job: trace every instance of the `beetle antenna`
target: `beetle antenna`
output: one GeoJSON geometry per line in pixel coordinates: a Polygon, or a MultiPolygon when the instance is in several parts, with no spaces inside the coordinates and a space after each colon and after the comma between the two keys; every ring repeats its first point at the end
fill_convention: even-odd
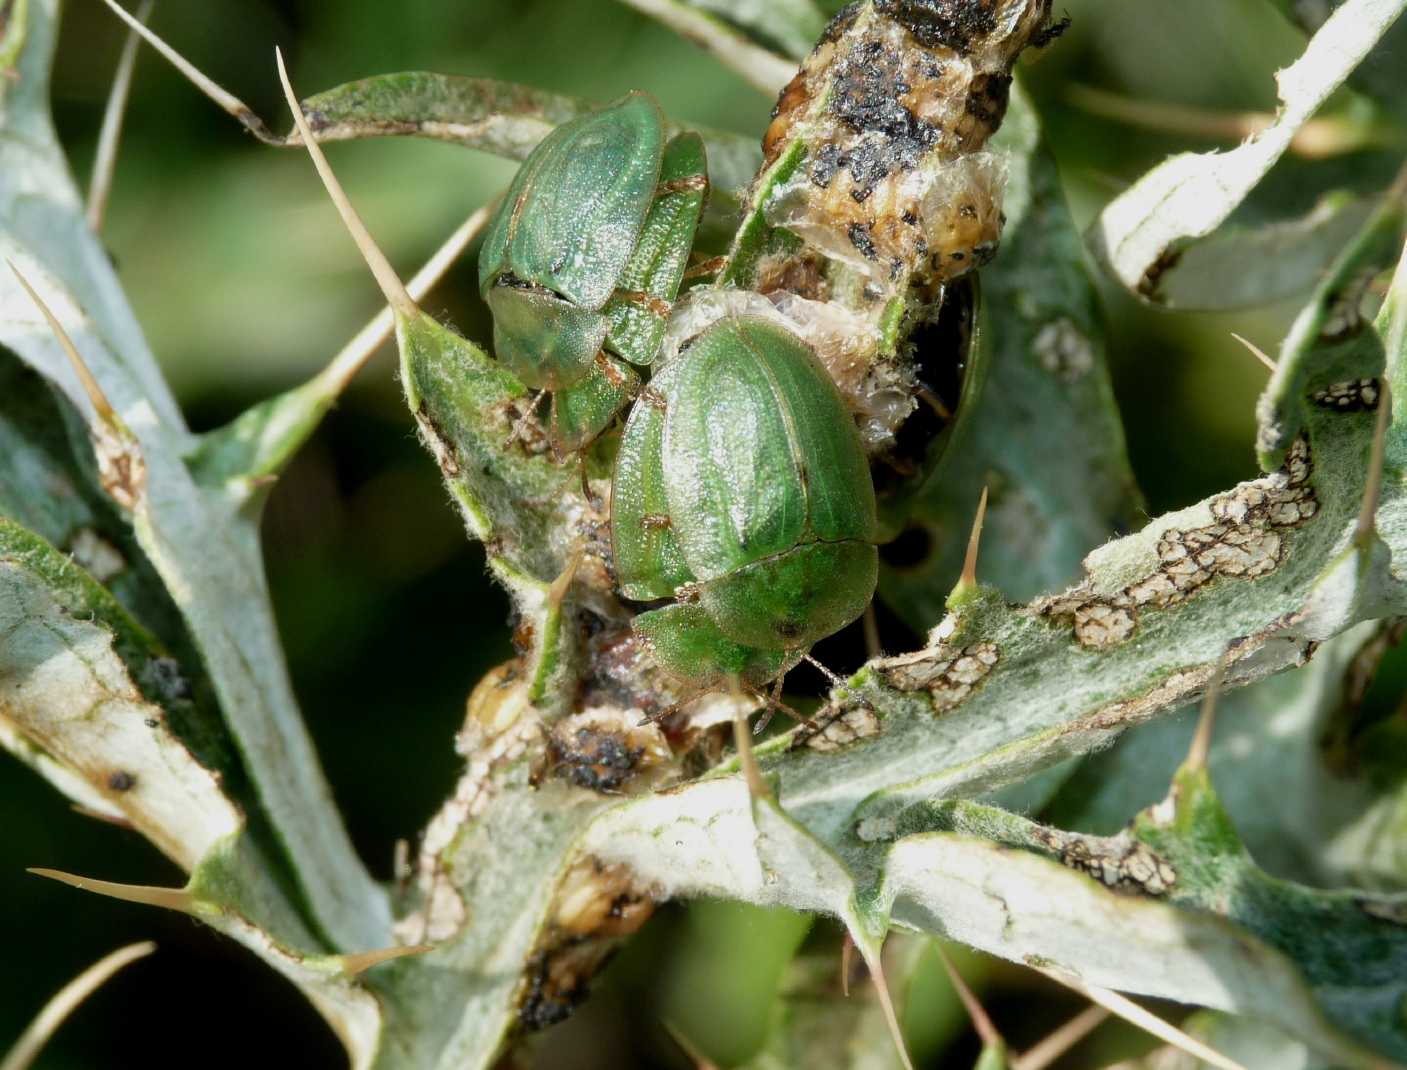
{"type": "Polygon", "coordinates": [[[288,77],[281,50],[275,49],[279,78],[295,122],[327,192],[388,302],[401,317],[411,318],[419,314],[418,308],[387,259],[378,247],[338,181],[320,146],[314,138],[288,77]]]}
{"type": "Polygon", "coordinates": [[[682,703],[677,702],[669,705],[660,710],[642,717],[637,723],[637,727],[642,727],[660,724],[679,712],[682,703]]]}
{"type": "Polygon", "coordinates": [[[1273,374],[1277,371],[1277,363],[1253,343],[1244,337],[1234,332],[1230,332],[1232,337],[1242,345],[1263,365],[1273,374]]]}

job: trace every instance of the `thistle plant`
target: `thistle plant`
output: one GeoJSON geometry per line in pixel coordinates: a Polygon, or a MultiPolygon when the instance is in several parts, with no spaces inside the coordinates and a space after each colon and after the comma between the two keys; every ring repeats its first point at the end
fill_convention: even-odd
{"type": "MultiPolygon", "coordinates": [[[[1100,1008],[1018,1055],[953,970],[982,1042],[981,1067],[1043,1067],[1111,1012],[1167,1044],[1146,1066],[1385,1068],[1407,1064],[1407,837],[1401,719],[1366,719],[1363,699],[1407,618],[1407,494],[1407,250],[1402,0],[1259,4],[1303,37],[1302,56],[1276,76],[1279,104],[1232,149],[1166,158],[1076,228],[1026,76],[1034,56],[1059,48],[1065,22],[1048,0],[632,1],[778,101],[747,136],[688,126],[639,91],[607,104],[481,78],[418,72],[372,76],[299,99],[277,58],[294,123],[286,134],[186,62],[136,16],[107,1],[132,30],[88,204],[78,195],[48,109],[59,0],[0,0],[0,4],[0,744],[87,813],[135,829],[188,875],[180,888],[34,869],[81,890],[186,914],[240,944],[297,987],[337,1035],[355,1069],[530,1065],[536,1037],[588,998],[593,977],[664,901],[712,897],[836,920],[870,980],[842,994],[830,948],[804,948],[789,965],[756,1067],[912,1066],[901,1023],[904,991],[934,937],[1036,970],[1100,1008]],[[352,844],[295,701],[265,582],[258,523],[271,488],[376,347],[393,334],[408,420],[514,611],[517,655],[465,688],[461,776],[388,885],[373,878],[352,844]],[[307,152],[385,299],[387,309],[314,377],[210,432],[191,432],[133,313],[99,235],[132,54],[143,39],[272,151],[307,152]],[[1108,370],[1097,278],[1167,311],[1301,301],[1257,408],[1259,476],[1159,518],[1142,518],[1108,370]],[[393,134],[441,139],[523,163],[502,196],[478,205],[423,270],[404,282],[338,183],[326,143],[393,134]],[[1248,209],[1274,169],[1321,183],[1304,158],[1355,151],[1398,174],[1358,197],[1329,186],[1304,218],[1267,218],[1248,209]],[[492,335],[470,338],[424,310],[425,294],[473,242],[492,335]],[[847,626],[871,639],[863,667],[828,667],[812,647],[847,626]],[[882,650],[872,600],[922,637],[909,650],[882,650]],[[808,662],[828,681],[818,700],[788,692],[788,675],[808,662]],[[1154,997],[1199,1009],[1176,1028],[1128,997],[1154,997]],[[917,564],[886,550],[919,544],[917,564]]],[[[1099,98],[1089,103],[1133,122],[1170,122],[1169,111],[1099,98]]],[[[28,1034],[5,1069],[29,1064],[39,1040],[28,1034]]]]}

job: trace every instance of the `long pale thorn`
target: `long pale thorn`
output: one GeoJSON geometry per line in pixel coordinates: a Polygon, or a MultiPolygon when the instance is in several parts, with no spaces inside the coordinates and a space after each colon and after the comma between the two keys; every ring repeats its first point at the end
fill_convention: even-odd
{"type": "Polygon", "coordinates": [[[336,178],[321,148],[313,138],[302,110],[288,77],[281,50],[275,49],[279,77],[292,115],[327,192],[392,309],[403,318],[413,318],[419,314],[419,310],[389,262],[376,244],[336,178]]]}
{"type": "Polygon", "coordinates": [[[0,1070],[28,1070],[44,1046],[73,1011],[117,972],[156,950],[156,943],[145,941],[125,946],[107,955],[77,976],[52,997],[28,1026],[0,1064],[0,1070]]]}
{"type": "Polygon", "coordinates": [[[223,110],[234,117],[259,138],[272,143],[283,143],[270,133],[262,120],[243,102],[211,80],[142,22],[113,0],[104,0],[105,4],[139,36],[176,68],[180,73],[223,110]]]}
{"type": "Polygon", "coordinates": [[[26,872],[62,883],[77,889],[124,901],[187,913],[191,913],[195,906],[195,898],[186,889],[124,884],[84,877],[48,868],[28,868],[26,872]]]}
{"type": "Polygon", "coordinates": [[[16,278],[42,314],[63,349],[100,421],[114,428],[120,425],[114,409],[79,353],[73,342],[50,308],[12,261],[7,261],[16,278]]]}
{"type": "MultiPolygon", "coordinates": [[[[366,363],[391,336],[395,325],[393,311],[386,306],[354,336],[316,377],[328,394],[334,396],[339,395],[366,363]]],[[[406,284],[405,289],[413,301],[418,302],[424,298],[487,225],[497,201],[475,211],[445,241],[406,284]]]]}
{"type": "Polygon", "coordinates": [[[1248,1070],[1244,1065],[1224,1055],[1155,1015],[1151,1012],[1119,993],[1083,982],[1072,975],[1057,970],[1040,970],[1046,975],[1083,995],[1088,999],[1149,1034],[1191,1055],[1218,1070],[1248,1070]]]}
{"type": "MultiPolygon", "coordinates": [[[[96,232],[101,230],[105,215],[116,165],[117,152],[130,91],[140,38],[135,31],[129,29],[122,48],[107,102],[98,141],[88,195],[86,217],[91,229],[96,232]]],[[[155,0],[143,0],[135,18],[144,25],[149,19],[155,0]]]]}

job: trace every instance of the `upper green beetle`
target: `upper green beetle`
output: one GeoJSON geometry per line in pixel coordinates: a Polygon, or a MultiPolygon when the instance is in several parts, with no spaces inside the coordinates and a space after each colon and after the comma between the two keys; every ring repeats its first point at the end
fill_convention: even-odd
{"type": "Polygon", "coordinates": [[[613,557],[620,591],[631,600],[673,602],[637,615],[635,626],[665,670],[707,687],[733,674],[754,685],[767,681],[793,665],[814,643],[859,617],[871,599],[877,581],[876,499],[858,431],[835,385],[805,344],[786,330],[758,317],[727,317],[709,326],[657,372],[626,421],[611,485],[613,557]]]}
{"type": "Polygon", "coordinates": [[[496,354],[526,386],[552,391],[551,438],[557,450],[575,450],[595,437],[638,391],[639,377],[628,365],[650,365],[661,345],[667,320],[682,280],[707,189],[705,151],[699,135],[686,132],[666,141],[664,119],[651,97],[634,91],[608,107],[559,126],[537,146],[522,165],[487,230],[480,259],[479,288],[493,313],[496,354]]]}

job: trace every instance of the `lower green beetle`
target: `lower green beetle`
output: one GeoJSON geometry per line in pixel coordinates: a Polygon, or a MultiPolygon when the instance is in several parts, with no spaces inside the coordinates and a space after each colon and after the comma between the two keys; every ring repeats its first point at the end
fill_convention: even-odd
{"type": "Polygon", "coordinates": [[[635,395],[640,379],[629,365],[650,365],[660,348],[671,307],[681,284],[707,188],[704,146],[697,134],[683,133],[666,142],[664,118],[651,98],[637,91],[603,109],[558,126],[526,158],[487,230],[479,265],[480,292],[492,310],[496,354],[525,385],[553,393],[549,435],[557,451],[575,450],[594,438],[635,395]]]}
{"type": "Polygon", "coordinates": [[[671,601],[637,615],[634,626],[665,671],[707,688],[732,675],[756,686],[794,666],[814,643],[859,617],[871,599],[877,581],[876,500],[859,435],[837,389],[806,344],[784,329],[761,318],[729,316],[706,328],[657,372],[626,421],[611,485],[613,555],[620,592],[631,601],[671,601]]]}

